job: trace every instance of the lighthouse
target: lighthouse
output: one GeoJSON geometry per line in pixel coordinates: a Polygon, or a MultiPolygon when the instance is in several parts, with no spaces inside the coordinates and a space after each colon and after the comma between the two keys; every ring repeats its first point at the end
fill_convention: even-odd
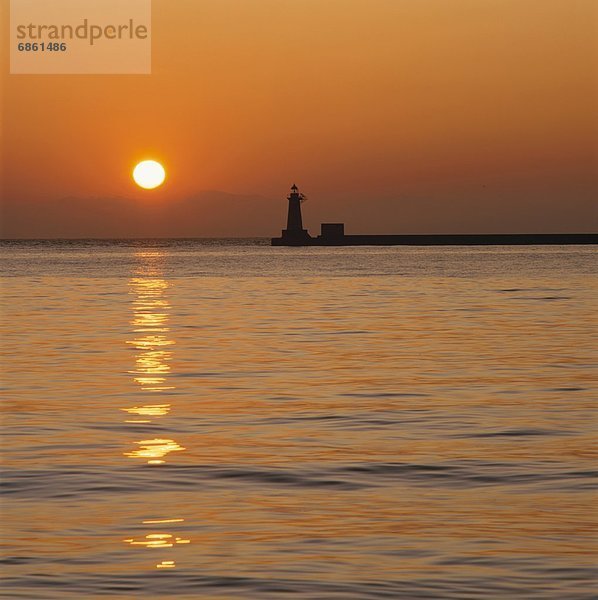
{"type": "Polygon", "coordinates": [[[288,206],[287,227],[282,232],[281,242],[285,245],[305,245],[311,238],[307,230],[303,228],[301,209],[301,203],[305,200],[305,196],[300,193],[297,186],[294,183],[291,188],[291,192],[288,197],[288,206]]]}

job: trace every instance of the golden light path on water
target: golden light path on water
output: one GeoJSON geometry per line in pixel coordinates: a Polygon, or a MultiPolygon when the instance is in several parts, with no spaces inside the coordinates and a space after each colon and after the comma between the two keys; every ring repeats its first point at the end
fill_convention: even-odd
{"type": "MultiPolygon", "coordinates": [[[[164,255],[161,251],[139,251],[134,255],[139,262],[134,276],[129,280],[129,289],[132,296],[132,332],[135,337],[125,343],[136,350],[135,369],[128,371],[142,396],[149,394],[153,397],[167,398],[158,402],[142,402],[120,409],[129,415],[138,418],[129,418],[124,421],[132,425],[150,425],[171,413],[172,403],[168,401],[168,394],[176,388],[168,380],[172,351],[175,341],[169,338],[170,329],[168,325],[170,305],[166,295],[171,284],[161,277],[164,255]]],[[[124,453],[125,457],[146,461],[148,465],[162,465],[166,463],[168,454],[186,450],[173,439],[161,437],[151,437],[134,442],[135,448],[124,453]]],[[[150,549],[167,549],[179,544],[190,544],[189,539],[161,531],[149,533],[141,537],[131,537],[122,541],[135,547],[150,549]]],[[[141,525],[164,525],[184,522],[182,518],[163,518],[159,519],[144,519],[141,525]]],[[[176,567],[175,560],[163,560],[154,566],[158,569],[171,569],[176,567]]]]}

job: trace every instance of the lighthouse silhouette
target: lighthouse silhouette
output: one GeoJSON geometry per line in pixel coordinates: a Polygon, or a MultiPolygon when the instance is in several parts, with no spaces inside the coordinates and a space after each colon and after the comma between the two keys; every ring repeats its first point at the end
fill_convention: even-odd
{"type": "Polygon", "coordinates": [[[300,193],[297,186],[294,183],[291,188],[291,192],[288,197],[288,208],[287,225],[286,229],[282,230],[282,241],[288,245],[304,245],[306,241],[312,239],[307,230],[303,228],[301,209],[301,203],[305,200],[305,196],[300,193]]]}

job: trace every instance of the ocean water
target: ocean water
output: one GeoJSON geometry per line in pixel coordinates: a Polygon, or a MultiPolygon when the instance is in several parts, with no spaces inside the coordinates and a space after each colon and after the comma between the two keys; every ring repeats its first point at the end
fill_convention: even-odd
{"type": "Polygon", "coordinates": [[[589,599],[597,597],[596,560],[596,296],[597,251],[592,247],[372,248],[270,248],[265,240],[2,243],[2,382],[3,386],[2,513],[3,547],[1,597],[10,599],[107,598],[296,598],[300,599],[421,598],[589,599]]]}

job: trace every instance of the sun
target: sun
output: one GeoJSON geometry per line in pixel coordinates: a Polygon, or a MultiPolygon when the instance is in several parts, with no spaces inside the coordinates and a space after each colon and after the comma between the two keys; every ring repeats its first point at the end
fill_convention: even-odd
{"type": "Polygon", "coordinates": [[[137,164],[134,169],[132,175],[136,184],[142,188],[147,189],[152,189],[156,188],[162,184],[167,176],[164,167],[159,162],[152,160],[146,160],[137,164]]]}

